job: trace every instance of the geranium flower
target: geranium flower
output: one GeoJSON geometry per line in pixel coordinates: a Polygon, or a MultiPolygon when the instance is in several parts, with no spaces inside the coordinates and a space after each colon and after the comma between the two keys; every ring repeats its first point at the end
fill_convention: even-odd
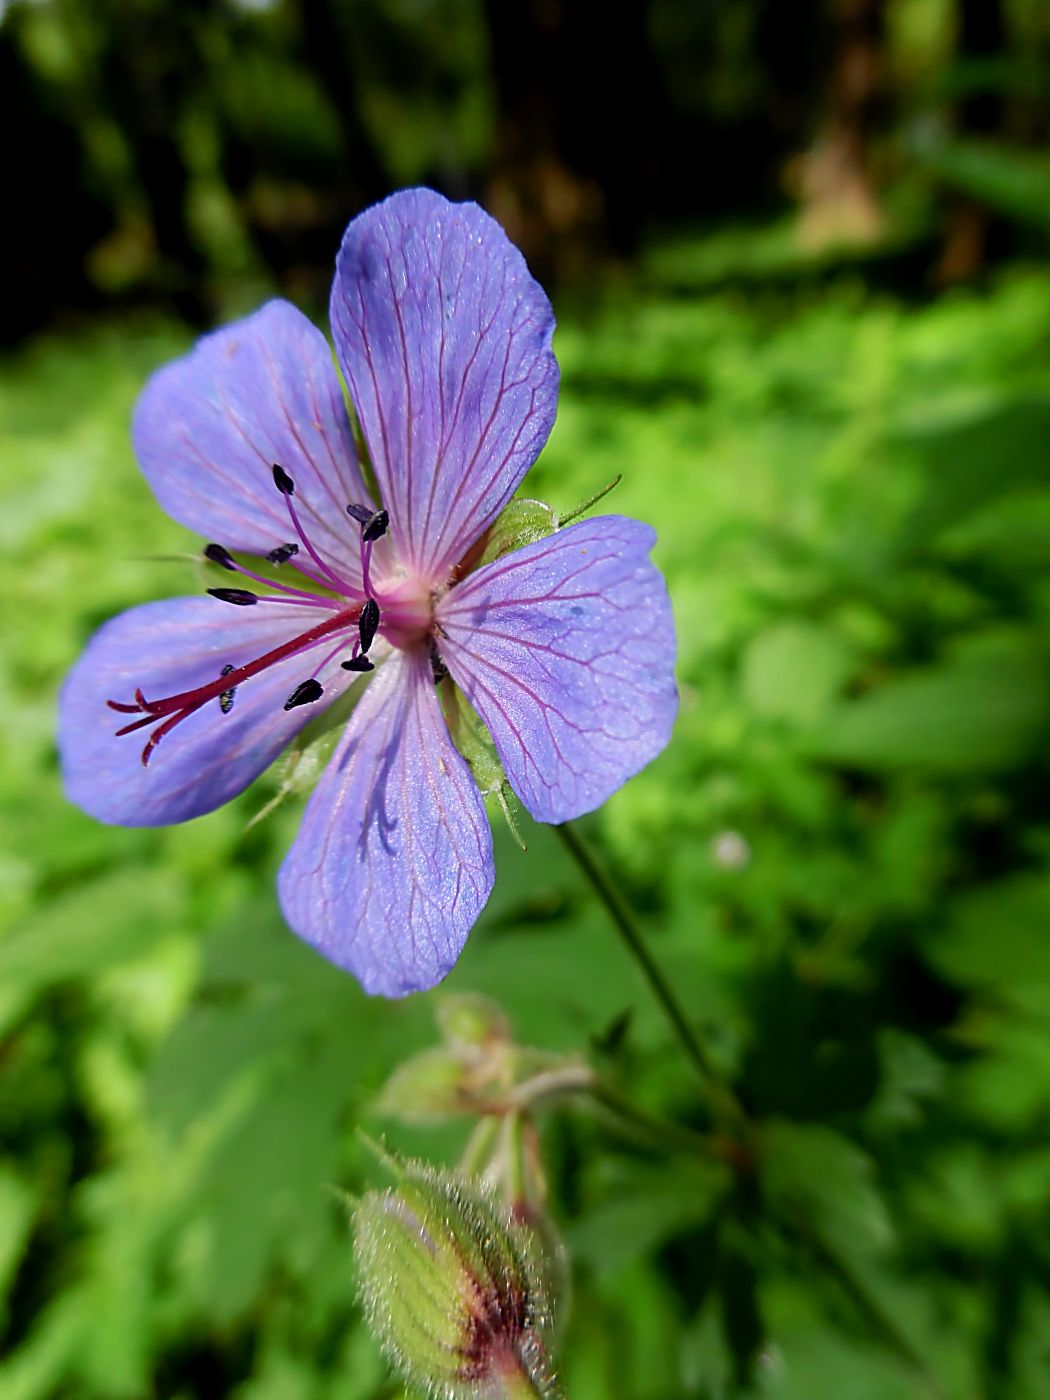
{"type": "Polygon", "coordinates": [[[69,798],[102,821],[135,827],[175,823],[206,813],[238,794],[277,757],[308,719],[374,671],[307,806],[302,828],[279,874],[279,899],[290,927],[371,991],[393,996],[432,986],[450,970],[494,883],[492,841],[482,796],[450,736],[436,684],[447,671],[488,728],[511,785],[535,819],[559,823],[593,809],[665,747],[676,710],[673,627],[664,582],[649,561],[653,530],[621,516],[593,517],[472,569],[482,544],[548,437],[555,416],[558,378],[550,303],[499,226],[479,208],[415,189],[394,195],[350,223],[339,251],[330,307],[337,359],[364,437],[380,500],[370,494],[359,462],[342,385],[325,338],[292,305],[279,300],[205,339],[150,380],[134,413],[133,438],[139,462],[163,509],[210,541],[205,555],[230,571],[230,587],[131,609],[101,628],[63,685],[59,744],[69,798]],[[270,557],[265,573],[241,556],[270,557]]]}

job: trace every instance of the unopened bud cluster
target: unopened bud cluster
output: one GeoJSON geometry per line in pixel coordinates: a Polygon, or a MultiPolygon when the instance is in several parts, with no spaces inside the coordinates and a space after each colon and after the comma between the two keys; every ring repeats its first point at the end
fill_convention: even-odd
{"type": "Polygon", "coordinates": [[[419,1164],[406,1164],[395,1189],[365,1194],[354,1210],[353,1225],[365,1313],[388,1358],[408,1384],[442,1400],[492,1400],[524,1394],[553,1398],[560,1395],[546,1355],[553,1318],[539,1236],[507,1208],[500,1197],[478,1183],[419,1164]]]}

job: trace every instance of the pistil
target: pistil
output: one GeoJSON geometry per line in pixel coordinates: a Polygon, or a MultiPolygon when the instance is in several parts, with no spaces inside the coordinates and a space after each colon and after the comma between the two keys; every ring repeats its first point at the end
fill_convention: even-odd
{"type": "MultiPolygon", "coordinates": [[[[126,735],[153,724],[158,724],[141,754],[144,767],[160,740],[179,723],[211,700],[227,696],[245,681],[287,658],[311,649],[339,631],[349,631],[358,623],[361,607],[356,605],[331,615],[304,632],[253,660],[238,667],[226,666],[215,680],[199,687],[155,700],[148,700],[140,689],[135,691],[135,704],[110,700],[107,705],[115,712],[142,716],[117,730],[117,737],[126,735]]],[[[316,680],[303,685],[317,685],[316,680]]],[[[304,698],[295,703],[307,703],[304,698]]]]}

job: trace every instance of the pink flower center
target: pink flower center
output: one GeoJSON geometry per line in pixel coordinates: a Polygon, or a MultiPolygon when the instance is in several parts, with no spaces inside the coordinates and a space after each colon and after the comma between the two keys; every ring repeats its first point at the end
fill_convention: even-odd
{"type": "Polygon", "coordinates": [[[385,580],[376,584],[374,595],[380,607],[380,634],[392,645],[402,650],[408,650],[425,642],[433,630],[433,589],[423,580],[411,576],[398,579],[385,580]]]}

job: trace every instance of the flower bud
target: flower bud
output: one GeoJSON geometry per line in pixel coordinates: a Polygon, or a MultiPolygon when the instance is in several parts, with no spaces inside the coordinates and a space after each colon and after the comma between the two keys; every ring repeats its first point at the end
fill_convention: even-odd
{"type": "Polygon", "coordinates": [[[547,1344],[553,1321],[540,1242],[534,1231],[513,1216],[497,1195],[477,1183],[414,1162],[401,1167],[401,1180],[393,1190],[367,1193],[354,1208],[354,1242],[360,1270],[360,1290],[366,1316],[389,1360],[407,1383],[446,1400],[491,1400],[525,1393],[553,1398],[560,1395],[547,1360],[547,1344]]]}

